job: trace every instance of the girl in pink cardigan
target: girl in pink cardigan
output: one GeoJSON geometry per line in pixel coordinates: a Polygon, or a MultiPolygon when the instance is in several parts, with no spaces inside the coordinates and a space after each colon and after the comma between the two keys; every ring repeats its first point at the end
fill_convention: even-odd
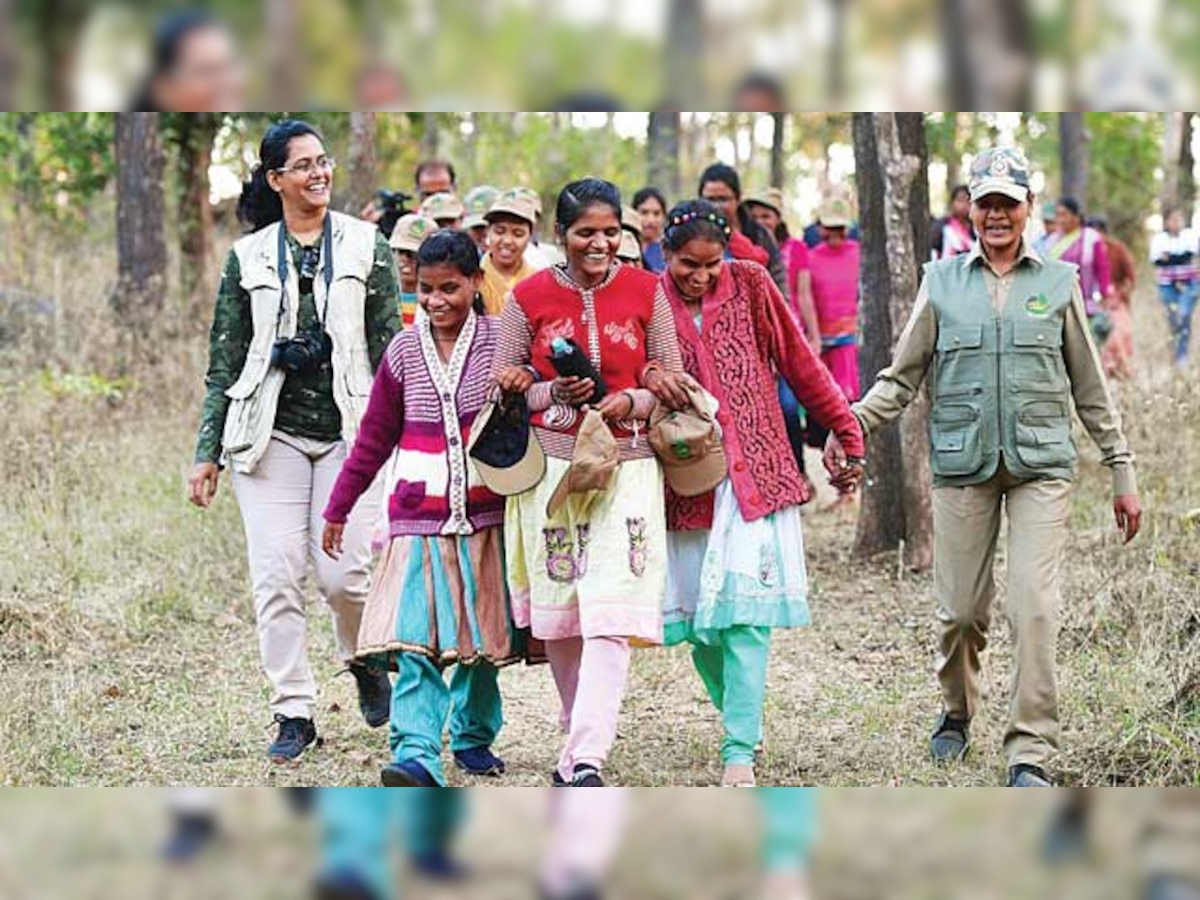
{"type": "Polygon", "coordinates": [[[466,234],[440,230],[425,240],[417,253],[420,312],[413,327],[394,337],[379,368],[356,443],[341,472],[325,513],[324,550],[332,556],[341,551],[343,527],[352,508],[394,452],[400,477],[388,500],[390,542],[376,570],[358,637],[358,658],[399,670],[392,696],[390,733],[393,762],[381,772],[386,786],[432,787],[445,785],[441,759],[443,729],[451,712],[451,747],[456,765],[471,775],[497,776],[505,764],[490,750],[503,721],[496,669],[524,657],[524,636],[514,628],[504,572],[503,522],[506,502],[483,484],[466,454],[470,430],[491,391],[490,373],[498,335],[496,322],[482,314],[480,261],[473,242],[466,234]],[[455,667],[448,686],[442,672],[455,667]]]}
{"type": "MultiPolygon", "coordinates": [[[[718,401],[717,419],[728,464],[728,479],[706,495],[684,499],[667,488],[668,578],[664,613],[667,643],[692,642],[694,663],[725,723],[723,785],[753,786],[756,749],[762,738],[762,717],[771,628],[809,625],[808,591],[799,508],[809,493],[791,451],[775,387],[776,373],[783,377],[812,417],[838,435],[849,459],[837,474],[839,483],[854,484],[861,478],[864,446],[861,430],[841,390],[807,341],[768,272],[755,262],[724,260],[730,232],[726,221],[709,202],[688,200],[670,213],[663,241],[667,262],[662,284],[672,307],[685,371],[718,401]]],[[[644,384],[670,407],[686,407],[688,398],[651,367],[643,375],[644,384]]]]}

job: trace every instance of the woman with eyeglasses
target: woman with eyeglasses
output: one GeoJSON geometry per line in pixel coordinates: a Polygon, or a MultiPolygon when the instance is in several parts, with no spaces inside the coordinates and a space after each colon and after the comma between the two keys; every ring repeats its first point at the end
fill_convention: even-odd
{"type": "Polygon", "coordinates": [[[332,611],[338,655],[356,679],[360,708],[370,727],[388,722],[391,690],[387,676],[353,663],[363,604],[369,588],[370,537],[380,502],[378,484],[366,493],[345,526],[344,553],[336,562],[321,552],[323,512],[366,407],[376,368],[398,328],[399,287],[388,244],[375,226],[330,210],[334,164],[318,131],[306,123],[288,119],[272,126],[261,142],[259,163],[241,195],[237,213],[251,232],[237,242],[226,259],[212,324],[205,398],[189,491],[190,502],[207,509],[215,496],[222,468],[228,467],[244,523],[262,664],[271,686],[270,708],[279,730],[267,753],[274,762],[294,762],[317,740],[313,720],[316,686],[307,658],[303,579],[311,563],[320,595],[332,611]]]}

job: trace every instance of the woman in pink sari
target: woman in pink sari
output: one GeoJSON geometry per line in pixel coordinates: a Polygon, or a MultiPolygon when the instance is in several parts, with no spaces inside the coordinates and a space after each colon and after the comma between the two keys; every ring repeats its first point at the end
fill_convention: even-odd
{"type": "Polygon", "coordinates": [[[1048,258],[1074,264],[1078,269],[1088,316],[1097,345],[1102,346],[1111,329],[1111,322],[1105,309],[1106,303],[1112,294],[1111,266],[1106,244],[1100,232],[1085,225],[1080,202],[1065,196],[1057,204],[1056,236],[1047,245],[1046,253],[1048,258]]]}

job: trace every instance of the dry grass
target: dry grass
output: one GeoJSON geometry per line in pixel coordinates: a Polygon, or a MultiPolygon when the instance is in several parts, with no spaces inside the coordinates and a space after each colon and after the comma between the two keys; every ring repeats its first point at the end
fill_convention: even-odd
{"type": "MultiPolygon", "coordinates": [[[[326,743],[298,769],[273,769],[263,760],[269,721],[258,664],[240,522],[228,483],[207,515],[189,508],[182,495],[200,397],[203,345],[194,341],[169,365],[143,369],[132,384],[114,384],[106,352],[104,315],[80,318],[88,340],[59,335],[64,346],[82,348],[69,372],[105,374],[96,380],[43,375],[36,360],[7,357],[0,372],[6,438],[0,445],[5,500],[0,515],[0,759],[0,783],[17,785],[372,784],[386,755],[386,738],[360,724],[349,678],[334,679],[328,621],[313,606],[311,652],[322,686],[318,718],[326,743]]],[[[1066,599],[1060,656],[1064,730],[1061,772],[1072,784],[1200,784],[1200,557],[1193,511],[1200,508],[1200,427],[1195,380],[1176,380],[1167,375],[1164,329],[1156,300],[1145,292],[1137,310],[1143,373],[1137,383],[1120,388],[1148,512],[1146,532],[1131,549],[1117,546],[1109,508],[1108,481],[1087,444],[1066,568],[1066,599]]],[[[993,785],[1002,778],[1001,738],[1012,659],[1002,623],[987,659],[990,701],[976,731],[977,753],[961,768],[937,770],[926,761],[925,735],[937,708],[931,587],[928,577],[898,577],[894,558],[863,565],[850,559],[851,525],[820,513],[806,517],[815,628],[776,634],[770,677],[764,783],[834,785],[993,785]]],[[[638,652],[610,773],[615,781],[633,785],[711,785],[719,780],[719,725],[684,650],[638,652]]],[[[497,748],[510,764],[504,786],[543,785],[557,750],[554,691],[547,670],[505,671],[506,725],[497,748]]],[[[94,311],[105,278],[98,262],[73,295],[94,311]]]]}

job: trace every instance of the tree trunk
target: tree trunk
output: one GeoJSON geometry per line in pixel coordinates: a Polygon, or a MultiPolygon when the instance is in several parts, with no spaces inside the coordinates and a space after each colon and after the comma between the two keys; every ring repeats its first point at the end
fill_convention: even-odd
{"type": "Polygon", "coordinates": [[[771,156],[770,165],[771,169],[770,184],[774,187],[782,188],[784,184],[784,162],[785,114],[781,112],[771,113],[773,125],[771,156]]]}
{"type": "Polygon", "coordinates": [[[14,56],[14,43],[12,39],[14,20],[13,10],[14,0],[0,0],[0,109],[11,110],[15,108],[14,87],[16,76],[16,62],[14,56]]]}
{"type": "Polygon", "coordinates": [[[832,13],[832,32],[830,42],[828,78],[828,94],[833,103],[839,103],[844,100],[847,86],[848,35],[847,20],[847,7],[850,0],[831,0],[833,8],[832,13]]]}
{"type": "Polygon", "coordinates": [[[176,138],[178,150],[177,168],[178,172],[177,187],[180,258],[180,284],[183,303],[185,332],[205,321],[204,311],[215,291],[215,227],[213,210],[209,197],[210,188],[209,175],[214,140],[221,121],[218,113],[177,114],[176,138]]]}
{"type": "Polygon", "coordinates": [[[1181,119],[1181,137],[1178,170],[1178,204],[1183,211],[1186,224],[1191,226],[1195,208],[1196,191],[1195,160],[1192,149],[1194,112],[1183,112],[1181,119]]]}
{"type": "Polygon", "coordinates": [[[662,112],[650,112],[648,117],[647,156],[648,183],[658,187],[672,198],[672,202],[679,197],[681,188],[680,171],[680,144],[681,114],[677,111],[666,111],[662,112]]]}
{"type": "Polygon", "coordinates": [[[165,158],[159,134],[158,114],[151,112],[117,113],[115,132],[115,155],[117,167],[117,207],[118,283],[112,304],[121,326],[132,342],[126,348],[131,354],[122,363],[122,368],[128,365],[139,348],[150,347],[148,340],[161,323],[165,297],[167,260],[164,236],[164,201],[163,180],[165,158]]]}
{"type": "Polygon", "coordinates": [[[1062,186],[1062,196],[1075,198],[1087,209],[1088,171],[1088,154],[1087,141],[1082,112],[1064,112],[1059,114],[1061,150],[1062,186]]]}
{"type": "Polygon", "coordinates": [[[376,189],[376,149],[377,121],[376,114],[371,112],[350,112],[350,136],[347,165],[347,182],[340,207],[348,214],[357,216],[373,197],[376,189]]]}
{"type": "Polygon", "coordinates": [[[439,139],[437,114],[433,112],[423,112],[422,117],[422,134],[420,144],[421,160],[429,160],[437,158],[440,143],[439,139]]]}
{"type": "Polygon", "coordinates": [[[669,98],[672,104],[682,109],[706,109],[703,102],[705,81],[703,65],[705,44],[703,27],[704,13],[703,0],[669,0],[667,14],[666,33],[672,37],[666,44],[665,52],[666,84],[670,86],[669,98]]]}
{"type": "Polygon", "coordinates": [[[303,105],[303,54],[295,50],[302,45],[300,23],[300,0],[267,0],[265,10],[266,14],[268,43],[267,50],[271,108],[278,110],[299,110],[303,105]]]}
{"type": "MultiPolygon", "coordinates": [[[[922,114],[855,113],[853,122],[860,223],[863,235],[861,324],[864,340],[860,355],[863,385],[871,384],[880,370],[890,364],[895,342],[911,312],[918,287],[918,268],[928,245],[928,207],[927,152],[922,114]]],[[[928,398],[923,390],[896,426],[879,429],[868,440],[871,473],[864,491],[856,538],[855,554],[866,557],[903,547],[905,564],[918,571],[932,565],[932,516],[928,434],[928,398]]]]}

